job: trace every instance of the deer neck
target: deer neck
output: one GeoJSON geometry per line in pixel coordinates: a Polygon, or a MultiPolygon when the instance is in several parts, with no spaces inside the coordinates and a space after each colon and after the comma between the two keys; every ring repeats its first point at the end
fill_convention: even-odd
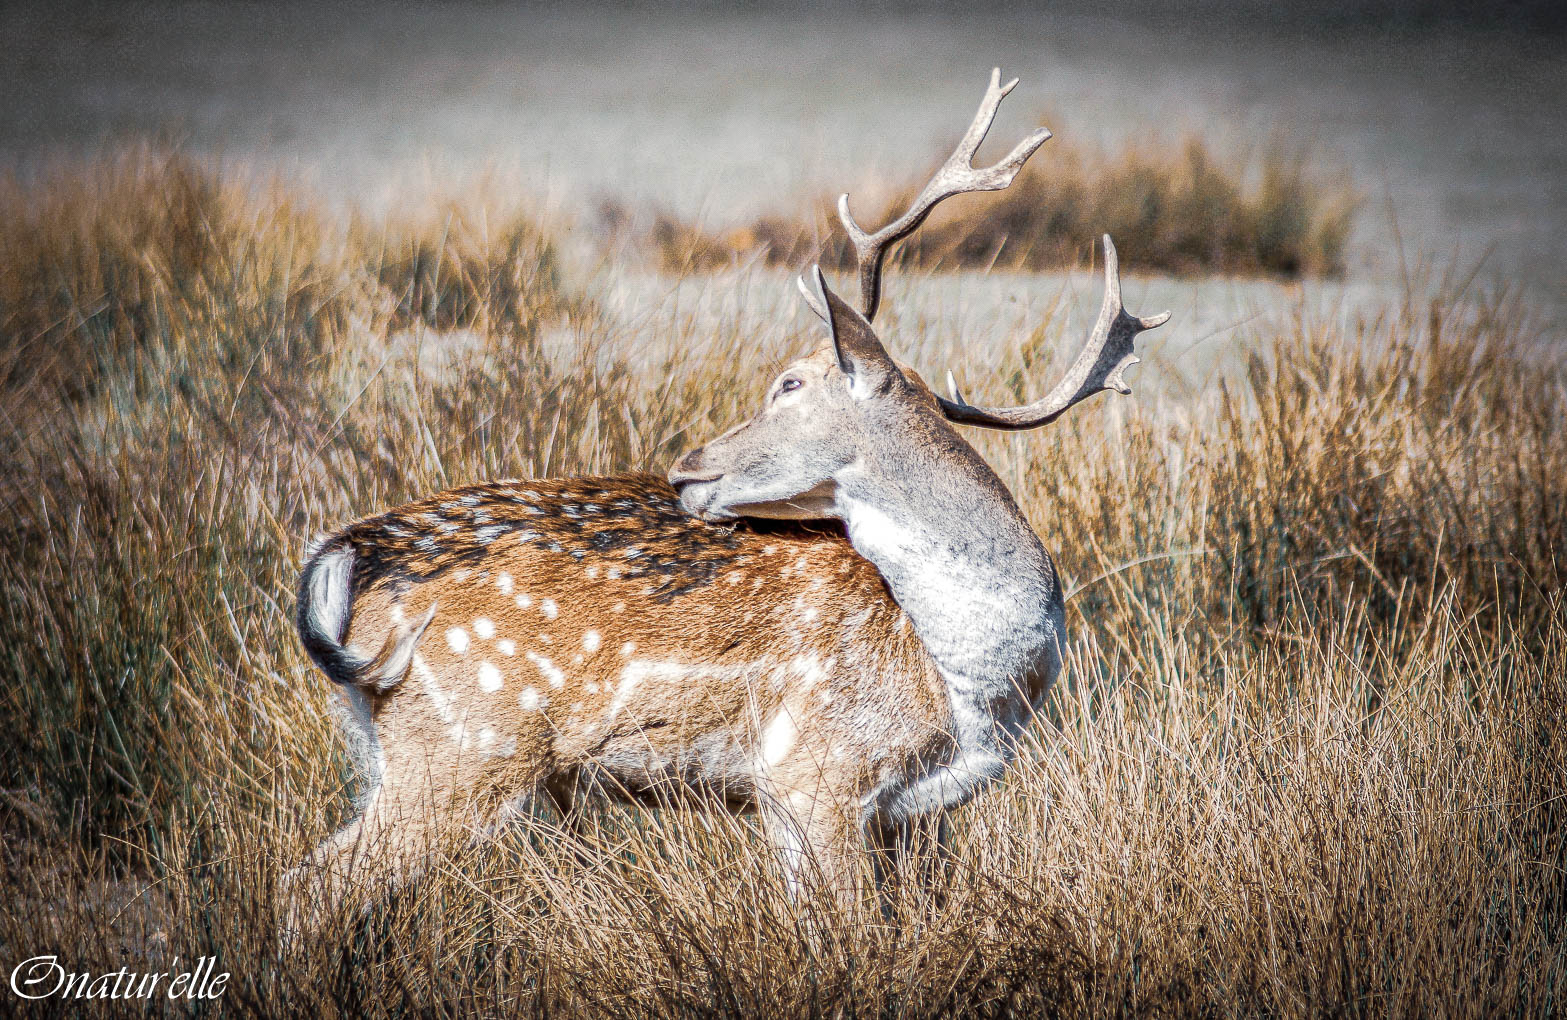
{"type": "Polygon", "coordinates": [[[966,444],[960,452],[949,447],[939,463],[898,464],[899,470],[870,473],[860,466],[840,477],[835,501],[855,550],[875,565],[953,690],[982,698],[1009,698],[1018,693],[1035,703],[1058,669],[1063,609],[1055,570],[1048,554],[1000,479],[966,444]]]}

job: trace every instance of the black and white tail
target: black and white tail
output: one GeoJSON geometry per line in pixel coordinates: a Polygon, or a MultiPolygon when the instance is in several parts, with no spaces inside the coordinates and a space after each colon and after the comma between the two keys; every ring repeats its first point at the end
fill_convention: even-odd
{"type": "Polygon", "coordinates": [[[309,556],[300,578],[296,621],[303,646],[311,658],[332,681],[380,694],[397,685],[406,676],[415,648],[435,615],[436,607],[433,603],[419,621],[394,626],[377,653],[369,658],[344,643],[352,617],[354,548],[347,538],[335,538],[320,544],[309,556]]]}

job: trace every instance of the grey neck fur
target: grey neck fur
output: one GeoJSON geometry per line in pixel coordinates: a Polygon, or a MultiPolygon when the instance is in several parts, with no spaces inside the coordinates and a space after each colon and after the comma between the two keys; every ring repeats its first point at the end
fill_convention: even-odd
{"type": "MultiPolygon", "coordinates": [[[[900,471],[869,471],[859,464],[839,473],[836,503],[854,548],[876,566],[950,685],[989,698],[1006,698],[1027,689],[1034,680],[1052,678],[1059,661],[1062,602],[1054,567],[1038,538],[998,478],[967,445],[957,471],[949,460],[938,468],[900,463],[900,471]],[[940,479],[940,483],[920,488],[920,480],[940,479]]],[[[918,449],[911,456],[929,456],[918,449]]]]}
{"type": "Polygon", "coordinates": [[[865,799],[865,815],[896,820],[959,806],[1001,776],[1015,752],[1016,741],[1060,667],[1064,609],[1052,561],[1004,486],[978,455],[954,435],[947,453],[901,451],[897,471],[869,470],[860,463],[839,473],[835,504],[855,548],[878,568],[945,680],[951,713],[951,753],[910,782],[888,784],[865,799]],[[946,460],[941,466],[906,462],[910,457],[946,460]],[[938,481],[918,490],[915,480],[938,481]]]}

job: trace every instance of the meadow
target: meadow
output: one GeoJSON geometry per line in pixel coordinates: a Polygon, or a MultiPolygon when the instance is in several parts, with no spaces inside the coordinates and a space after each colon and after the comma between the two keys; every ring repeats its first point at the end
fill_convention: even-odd
{"type": "MultiPolygon", "coordinates": [[[[178,1008],[262,1016],[1251,1016],[1554,1015],[1567,994],[1567,423],[1567,364],[1525,299],[1461,284],[1334,316],[1300,309],[1283,328],[1239,327],[1229,353],[1200,366],[1147,353],[1130,398],[1101,396],[1036,435],[969,434],[1011,487],[1071,582],[1068,667],[1009,776],[958,814],[953,858],[933,893],[900,886],[890,914],[790,894],[751,822],[692,810],[606,809],[574,835],[545,813],[446,853],[428,876],[365,914],[339,917],[306,945],[280,943],[278,877],[350,814],[353,774],[332,717],[333,691],[300,650],[292,622],[295,575],[308,538],[371,511],[473,479],[664,469],[676,452],[749,414],[777,364],[816,343],[783,269],[754,258],[711,278],[692,260],[645,267],[567,249],[568,226],[492,196],[421,205],[372,221],[330,210],[297,191],[166,151],[144,150],[0,188],[0,797],[3,960],[55,952],[75,970],[151,970],[212,955],[231,976],[221,1001],[178,1008]]],[[[897,271],[885,335],[932,380],[955,363],[971,398],[1015,401],[1042,391],[1081,339],[1063,305],[975,346],[939,323],[953,284],[916,259],[897,271]]],[[[1147,315],[1146,280],[1128,278],[1128,307],[1147,315]]],[[[82,1004],[44,1001],[28,1014],[81,1015],[82,1004]]]]}

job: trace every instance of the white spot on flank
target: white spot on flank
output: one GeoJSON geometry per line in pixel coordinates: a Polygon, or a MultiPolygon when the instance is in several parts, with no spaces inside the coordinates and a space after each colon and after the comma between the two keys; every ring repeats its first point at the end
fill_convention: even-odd
{"type": "Polygon", "coordinates": [[[394,624],[401,624],[405,622],[405,613],[401,603],[394,603],[391,607],[389,613],[389,619],[394,624]]]}
{"type": "Polygon", "coordinates": [[[621,576],[621,570],[617,567],[611,567],[606,571],[606,575],[610,580],[619,579],[621,576]]]}
{"type": "Polygon", "coordinates": [[[510,656],[515,655],[516,649],[515,642],[510,639],[501,639],[497,644],[497,648],[503,655],[510,656]]]}
{"type": "Polygon", "coordinates": [[[539,693],[535,688],[530,686],[522,690],[519,694],[518,698],[519,704],[522,709],[530,711],[538,709],[543,703],[539,693]]]}
{"type": "Polygon", "coordinates": [[[479,665],[477,674],[479,686],[485,692],[492,693],[501,689],[502,685],[502,676],[499,668],[488,662],[483,662],[479,665]]]}
{"type": "Polygon", "coordinates": [[[549,634],[539,633],[539,640],[542,644],[547,645],[553,644],[553,639],[549,634]]]}
{"type": "Polygon", "coordinates": [[[515,598],[515,603],[519,609],[527,609],[532,603],[531,597],[525,593],[520,593],[515,598]]]}
{"type": "Polygon", "coordinates": [[[469,568],[462,568],[453,573],[453,580],[459,582],[467,580],[472,575],[473,571],[469,568]]]}
{"type": "Polygon", "coordinates": [[[790,671],[798,676],[803,686],[807,688],[814,687],[826,678],[828,670],[832,668],[837,660],[829,658],[826,668],[815,655],[796,655],[789,663],[790,671]]]}
{"type": "Polygon", "coordinates": [[[626,604],[623,602],[618,602],[612,608],[611,613],[623,613],[626,608],[626,604]]]}
{"type": "Polygon", "coordinates": [[[492,620],[486,617],[479,617],[474,620],[473,627],[476,634],[483,639],[488,639],[493,637],[495,632],[495,626],[492,620]]]}
{"type": "Polygon", "coordinates": [[[762,768],[769,768],[782,762],[795,744],[796,728],[787,708],[781,708],[768,724],[761,735],[760,756],[762,768]]]}
{"type": "Polygon", "coordinates": [[[469,645],[469,637],[466,631],[458,627],[452,627],[446,633],[446,641],[452,652],[460,655],[465,653],[469,645]]]}
{"type": "Polygon", "coordinates": [[[496,584],[499,591],[504,595],[510,594],[513,589],[514,583],[512,576],[508,572],[504,572],[499,573],[496,579],[496,584]]]}
{"type": "Polygon", "coordinates": [[[557,689],[563,686],[565,679],[564,673],[547,658],[539,655],[532,651],[527,651],[525,655],[552,687],[557,689]]]}
{"type": "Polygon", "coordinates": [[[602,641],[602,637],[598,631],[589,629],[583,636],[582,641],[582,646],[585,652],[591,654],[595,652],[600,648],[602,641]]]}
{"type": "Polygon", "coordinates": [[[726,583],[732,586],[737,585],[742,579],[742,574],[738,571],[731,571],[725,576],[726,583]]]}
{"type": "Polygon", "coordinates": [[[443,690],[439,685],[434,675],[420,655],[415,654],[411,661],[413,673],[418,679],[426,694],[432,702],[438,716],[443,723],[451,723],[456,719],[454,705],[456,698],[453,693],[443,690]]]}
{"type": "Polygon", "coordinates": [[[492,728],[485,726],[480,729],[478,737],[478,746],[481,750],[486,749],[493,743],[496,737],[496,733],[492,728]]]}
{"type": "Polygon", "coordinates": [[[636,644],[633,642],[628,642],[623,644],[619,654],[623,657],[630,657],[636,651],[636,644]]]}
{"type": "Polygon", "coordinates": [[[599,693],[600,687],[596,682],[590,681],[585,684],[585,689],[586,693],[593,694],[599,693]]]}
{"type": "Polygon", "coordinates": [[[771,544],[764,546],[763,553],[765,555],[773,555],[776,551],[776,546],[771,544]]]}
{"type": "Polygon", "coordinates": [[[598,566],[590,566],[585,570],[586,576],[590,579],[596,579],[599,575],[600,572],[598,566]]]}
{"type": "Polygon", "coordinates": [[[615,691],[614,696],[608,709],[608,718],[613,719],[625,704],[638,683],[651,671],[646,669],[637,668],[643,663],[631,663],[622,672],[620,682],[615,691]]]}
{"type": "Polygon", "coordinates": [[[541,611],[546,618],[552,620],[556,619],[558,615],[558,606],[554,600],[546,598],[541,601],[540,606],[541,611]]]}

